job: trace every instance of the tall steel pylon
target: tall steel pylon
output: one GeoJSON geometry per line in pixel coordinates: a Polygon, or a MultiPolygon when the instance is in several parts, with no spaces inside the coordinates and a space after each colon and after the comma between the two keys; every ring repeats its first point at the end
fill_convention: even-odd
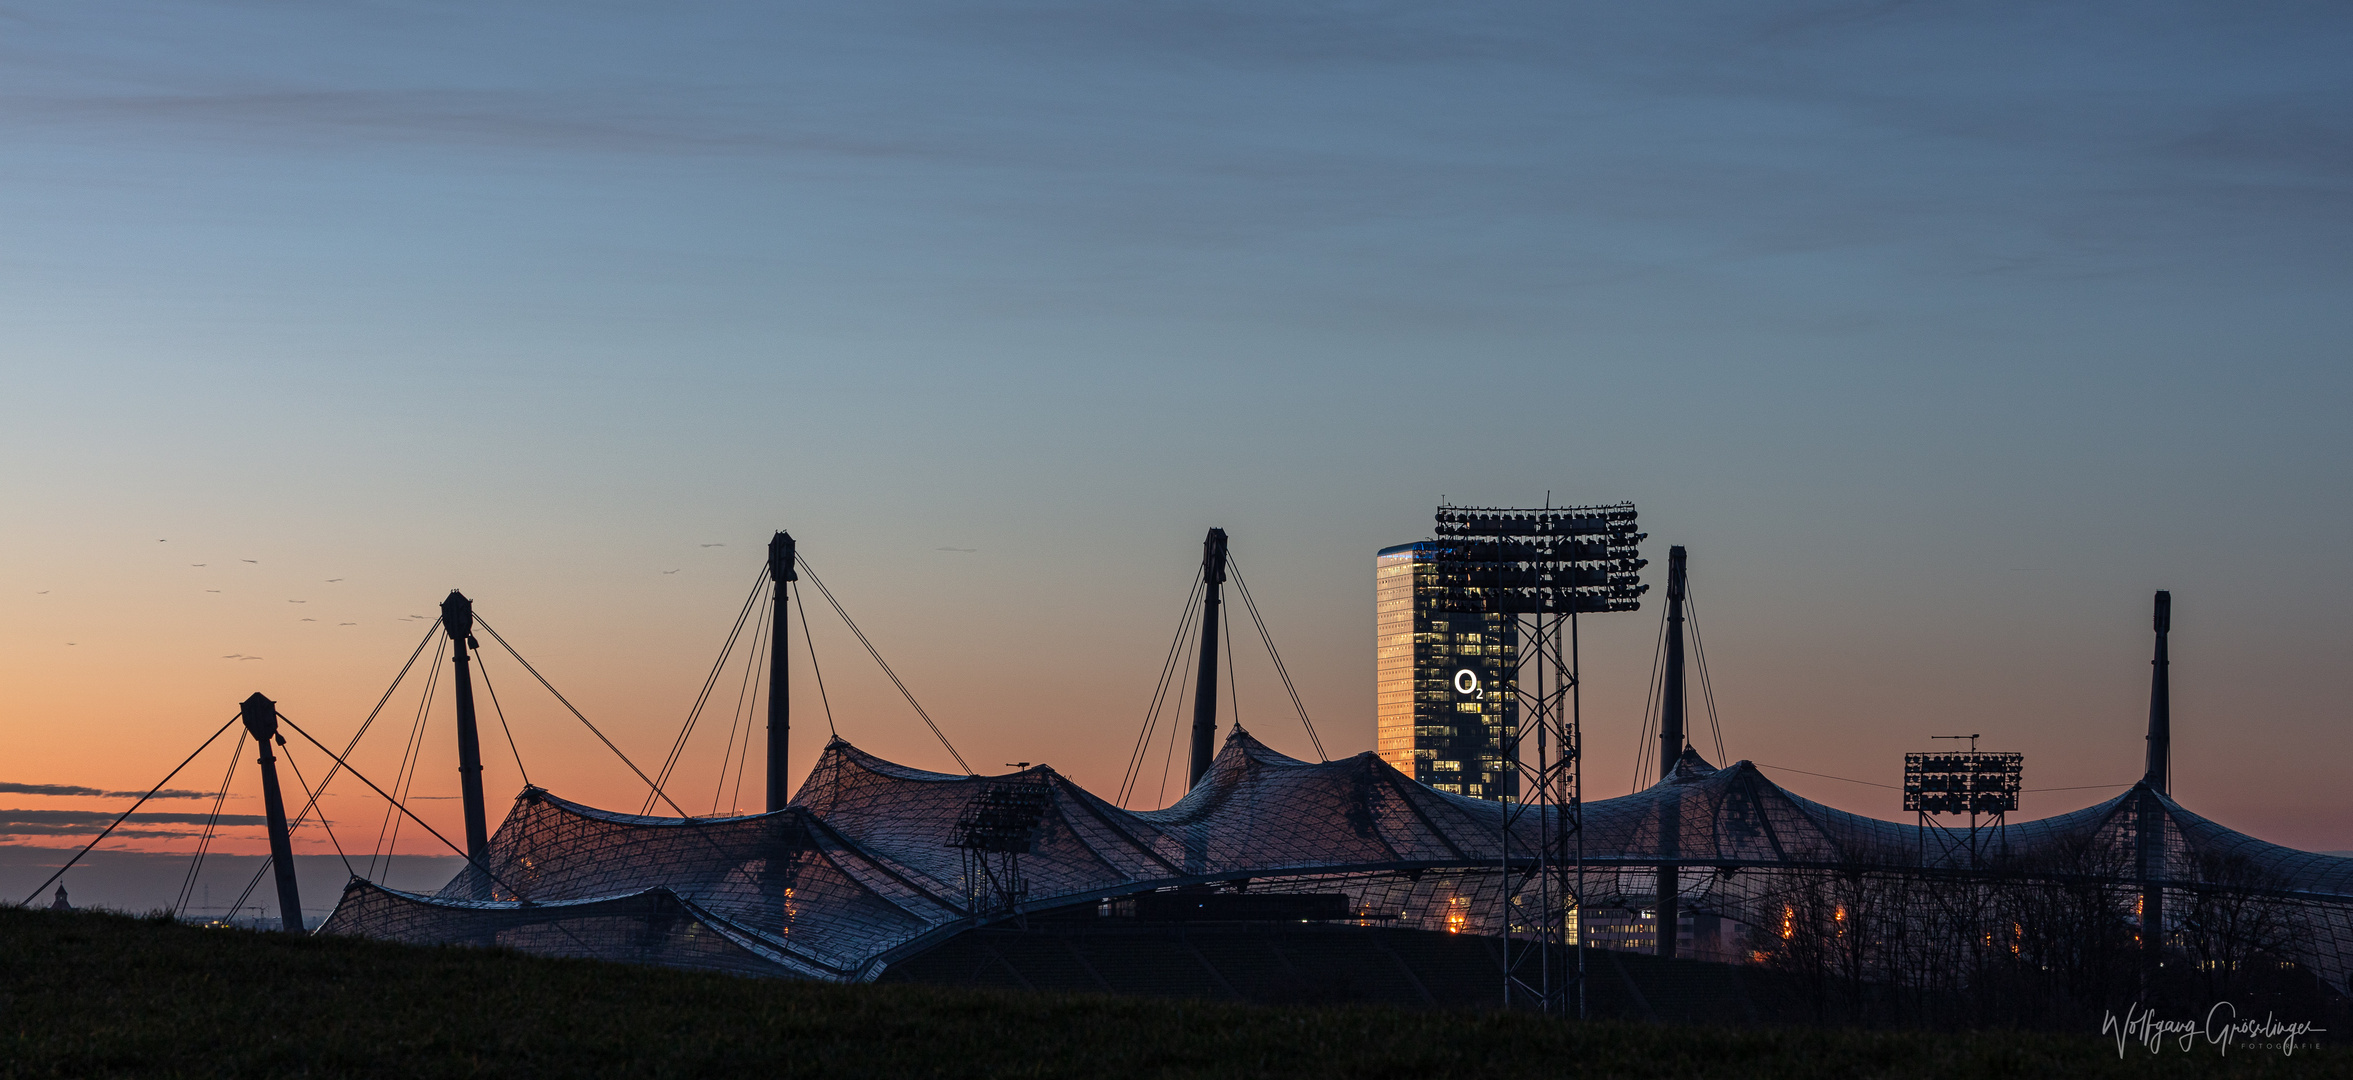
{"type": "Polygon", "coordinates": [[[1581,934],[1576,921],[1583,860],[1580,687],[1577,652],[1578,614],[1637,610],[1643,592],[1636,511],[1631,502],[1604,506],[1524,508],[1439,507],[1437,515],[1439,606],[1449,611],[1486,613],[1518,622],[1526,631],[1514,661],[1521,720],[1505,729],[1505,756],[1520,775],[1521,798],[1507,802],[1501,816],[1499,865],[1506,1004],[1561,1016],[1582,1015],[1584,996],[1581,934]],[[1524,751],[1529,731],[1536,735],[1533,760],[1524,751]]]}
{"type": "Polygon", "coordinates": [[[1521,771],[1522,800],[1506,805],[1500,870],[1504,880],[1506,1006],[1529,1006],[1552,1015],[1584,1016],[1584,958],[1575,912],[1583,854],[1580,699],[1577,660],[1577,617],[1573,612],[1535,615],[1524,618],[1519,676],[1520,724],[1506,743],[1506,759],[1521,771]],[[1514,837],[1532,816],[1540,839],[1530,850],[1515,850],[1514,837]],[[1526,732],[1535,735],[1532,761],[1524,752],[1526,732]]]}

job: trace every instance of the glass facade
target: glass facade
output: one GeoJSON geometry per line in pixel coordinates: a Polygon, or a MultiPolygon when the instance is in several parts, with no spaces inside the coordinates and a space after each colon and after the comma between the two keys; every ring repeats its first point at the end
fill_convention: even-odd
{"type": "Polygon", "coordinates": [[[1516,622],[1494,614],[1436,612],[1433,570],[1438,544],[1428,541],[1382,549],[1376,559],[1376,640],[1377,750],[1393,767],[1437,789],[1485,799],[1517,799],[1518,771],[1504,756],[1506,739],[1517,734],[1516,622]]]}

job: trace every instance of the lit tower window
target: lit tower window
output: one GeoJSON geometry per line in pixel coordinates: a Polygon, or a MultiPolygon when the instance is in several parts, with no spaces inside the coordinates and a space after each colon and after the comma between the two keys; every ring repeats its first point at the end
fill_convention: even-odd
{"type": "Polygon", "coordinates": [[[1518,770],[1508,767],[1504,755],[1507,737],[1516,733],[1519,697],[1513,679],[1518,641],[1517,623],[1495,614],[1437,611],[1436,543],[1427,541],[1382,549],[1376,558],[1376,673],[1378,753],[1398,770],[1438,789],[1486,799],[1517,798],[1518,770]]]}

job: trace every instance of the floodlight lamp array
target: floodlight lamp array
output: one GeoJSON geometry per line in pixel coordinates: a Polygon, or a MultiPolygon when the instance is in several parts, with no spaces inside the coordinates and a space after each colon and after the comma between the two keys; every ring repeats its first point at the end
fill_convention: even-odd
{"type": "Polygon", "coordinates": [[[1442,610],[1511,614],[1634,611],[1648,587],[1639,580],[1647,561],[1639,557],[1639,544],[1647,535],[1638,531],[1636,507],[1629,502],[1585,507],[1511,508],[1439,507],[1436,513],[1437,550],[1433,561],[1442,610]]]}
{"type": "Polygon", "coordinates": [[[2017,810],[2022,783],[2022,754],[2011,752],[1950,752],[1946,753],[1912,753],[1905,755],[1904,788],[1904,809],[1909,812],[1998,814],[2017,810]]]}
{"type": "Polygon", "coordinates": [[[1015,781],[988,785],[972,802],[954,824],[954,838],[948,846],[978,852],[1025,854],[1031,850],[1040,824],[1052,801],[1052,791],[1048,785],[1039,782],[1015,781]]]}

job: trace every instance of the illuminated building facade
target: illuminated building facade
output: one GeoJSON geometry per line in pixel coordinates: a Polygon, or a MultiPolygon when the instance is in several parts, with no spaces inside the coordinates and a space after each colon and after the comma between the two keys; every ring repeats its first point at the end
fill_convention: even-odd
{"type": "Polygon", "coordinates": [[[1512,618],[1490,613],[1447,613],[1434,610],[1437,542],[1426,541],[1381,549],[1376,560],[1376,664],[1379,755],[1399,771],[1439,790],[1490,800],[1511,800],[1518,796],[1518,769],[1505,755],[1519,720],[1515,677],[1518,624],[1512,618]]]}

